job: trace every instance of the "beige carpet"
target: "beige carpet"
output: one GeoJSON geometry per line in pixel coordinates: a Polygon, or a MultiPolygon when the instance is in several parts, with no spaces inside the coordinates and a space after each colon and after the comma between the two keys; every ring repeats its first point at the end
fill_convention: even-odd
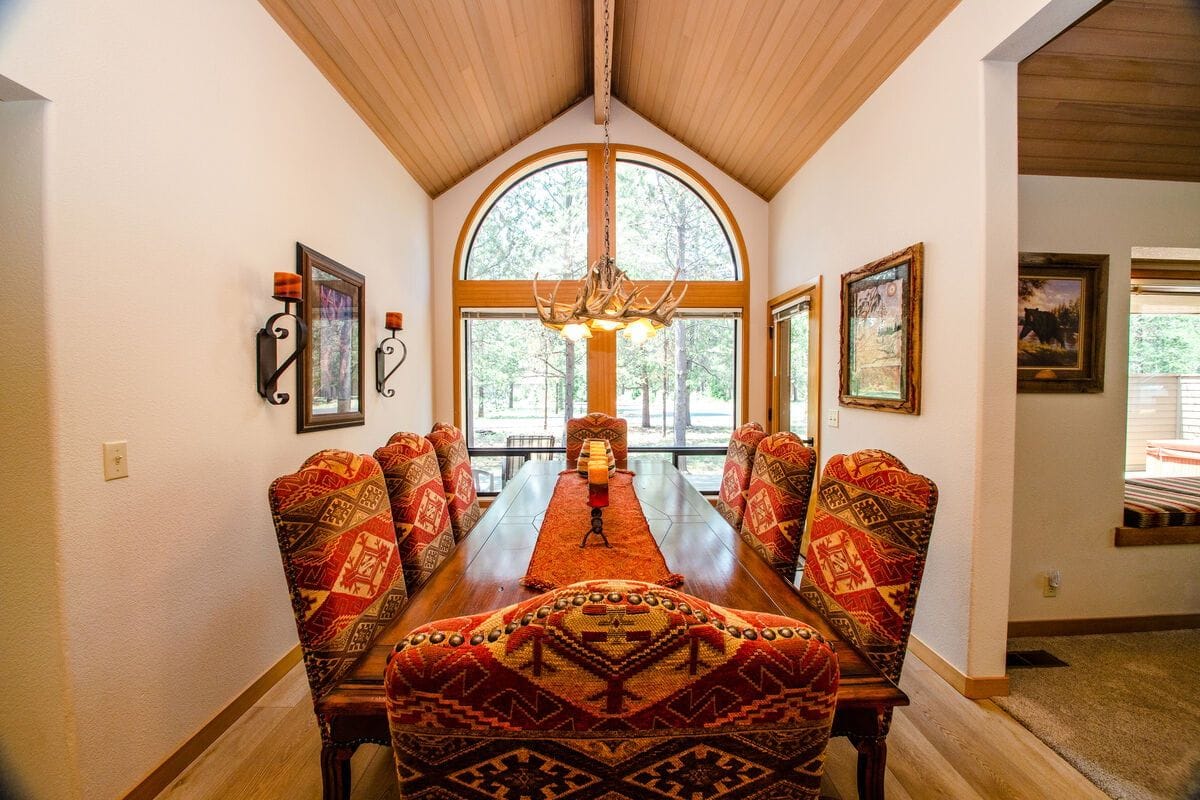
{"type": "Polygon", "coordinates": [[[1044,650],[1069,663],[1069,667],[1010,668],[1011,695],[994,701],[1112,797],[1121,800],[1200,800],[1200,629],[1126,634],[1011,639],[1008,650],[1044,650]]]}

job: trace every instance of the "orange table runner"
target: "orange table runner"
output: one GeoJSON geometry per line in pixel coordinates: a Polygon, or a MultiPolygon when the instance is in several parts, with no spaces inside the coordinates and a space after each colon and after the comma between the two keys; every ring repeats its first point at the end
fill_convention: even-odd
{"type": "Polygon", "coordinates": [[[526,574],[521,580],[522,585],[541,592],[584,580],[599,579],[624,579],[651,582],[668,587],[678,587],[685,581],[682,575],[671,573],[653,537],[632,485],[633,473],[617,471],[609,480],[609,505],[603,509],[604,532],[612,547],[605,547],[598,537],[591,537],[584,549],[579,546],[591,524],[588,500],[588,479],[576,470],[567,470],[560,474],[546,512],[526,574]]]}

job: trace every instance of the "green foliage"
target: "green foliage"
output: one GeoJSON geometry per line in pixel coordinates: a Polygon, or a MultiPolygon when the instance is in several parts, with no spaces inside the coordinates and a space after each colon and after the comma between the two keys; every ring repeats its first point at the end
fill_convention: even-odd
{"type": "Polygon", "coordinates": [[[542,277],[575,279],[582,276],[586,267],[587,243],[587,175],[585,162],[574,161],[554,165],[533,174],[513,186],[495,202],[478,227],[468,255],[465,277],[484,280],[531,279],[537,273],[542,277]]]}
{"type": "Polygon", "coordinates": [[[634,279],[669,280],[678,268],[681,279],[706,280],[732,280],[736,278],[731,245],[716,217],[696,193],[679,180],[657,169],[632,162],[617,162],[617,201],[618,264],[634,279]]]}
{"type": "Polygon", "coordinates": [[[1200,315],[1172,314],[1130,314],[1129,363],[1129,374],[1200,374],[1200,315]]]}
{"type": "MultiPolygon", "coordinates": [[[[544,278],[576,280],[585,273],[587,248],[587,171],[584,162],[567,162],[536,172],[511,187],[489,210],[477,230],[468,255],[467,278],[487,280],[544,278]]],[[[586,410],[586,344],[569,345],[533,320],[470,320],[468,338],[467,385],[474,417],[492,422],[527,417],[529,429],[559,430],[553,420],[574,411],[577,416],[586,410]]],[[[618,162],[615,198],[618,265],[636,280],[668,279],[678,270],[680,280],[735,280],[733,250],[718,219],[699,196],[680,180],[657,169],[631,162],[618,162]]],[[[711,410],[715,403],[731,406],[738,380],[735,370],[736,326],[731,319],[686,319],[642,345],[633,345],[618,333],[618,390],[623,404],[637,399],[645,416],[664,426],[671,416],[674,442],[685,442],[687,434],[701,429],[690,424],[692,398],[706,407],[707,427],[721,418],[711,410]]],[[[499,423],[496,431],[476,431],[475,444],[504,444],[499,423]]],[[[723,442],[732,424],[732,410],[728,426],[713,435],[723,442]]],[[[642,428],[643,415],[632,415],[630,425],[642,428]]]]}

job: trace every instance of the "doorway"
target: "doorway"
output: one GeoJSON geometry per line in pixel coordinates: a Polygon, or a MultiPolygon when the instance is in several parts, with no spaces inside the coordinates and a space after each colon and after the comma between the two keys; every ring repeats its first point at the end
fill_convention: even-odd
{"type": "Polygon", "coordinates": [[[818,278],[768,301],[768,316],[770,320],[769,340],[770,389],[766,428],[770,432],[790,431],[816,447],[819,429],[820,279],[818,278]]]}

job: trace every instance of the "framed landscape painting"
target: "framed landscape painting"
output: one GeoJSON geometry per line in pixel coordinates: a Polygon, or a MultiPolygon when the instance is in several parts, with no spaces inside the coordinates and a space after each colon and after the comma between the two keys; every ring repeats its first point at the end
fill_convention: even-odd
{"type": "Polygon", "coordinates": [[[1107,255],[1022,253],[1019,260],[1017,327],[1017,350],[1018,392],[1101,392],[1103,388],[1104,326],[1106,310],[1107,255]]]}
{"type": "Polygon", "coordinates": [[[301,359],[301,368],[298,372],[300,402],[297,406],[297,432],[303,432],[364,424],[362,355],[363,343],[363,309],[365,301],[365,280],[363,276],[297,242],[298,264],[304,286],[303,317],[309,332],[309,348],[301,359]]]}
{"type": "Polygon", "coordinates": [[[841,295],[841,326],[840,405],[912,414],[920,414],[920,367],[923,243],[918,243],[842,276],[841,295]]]}

